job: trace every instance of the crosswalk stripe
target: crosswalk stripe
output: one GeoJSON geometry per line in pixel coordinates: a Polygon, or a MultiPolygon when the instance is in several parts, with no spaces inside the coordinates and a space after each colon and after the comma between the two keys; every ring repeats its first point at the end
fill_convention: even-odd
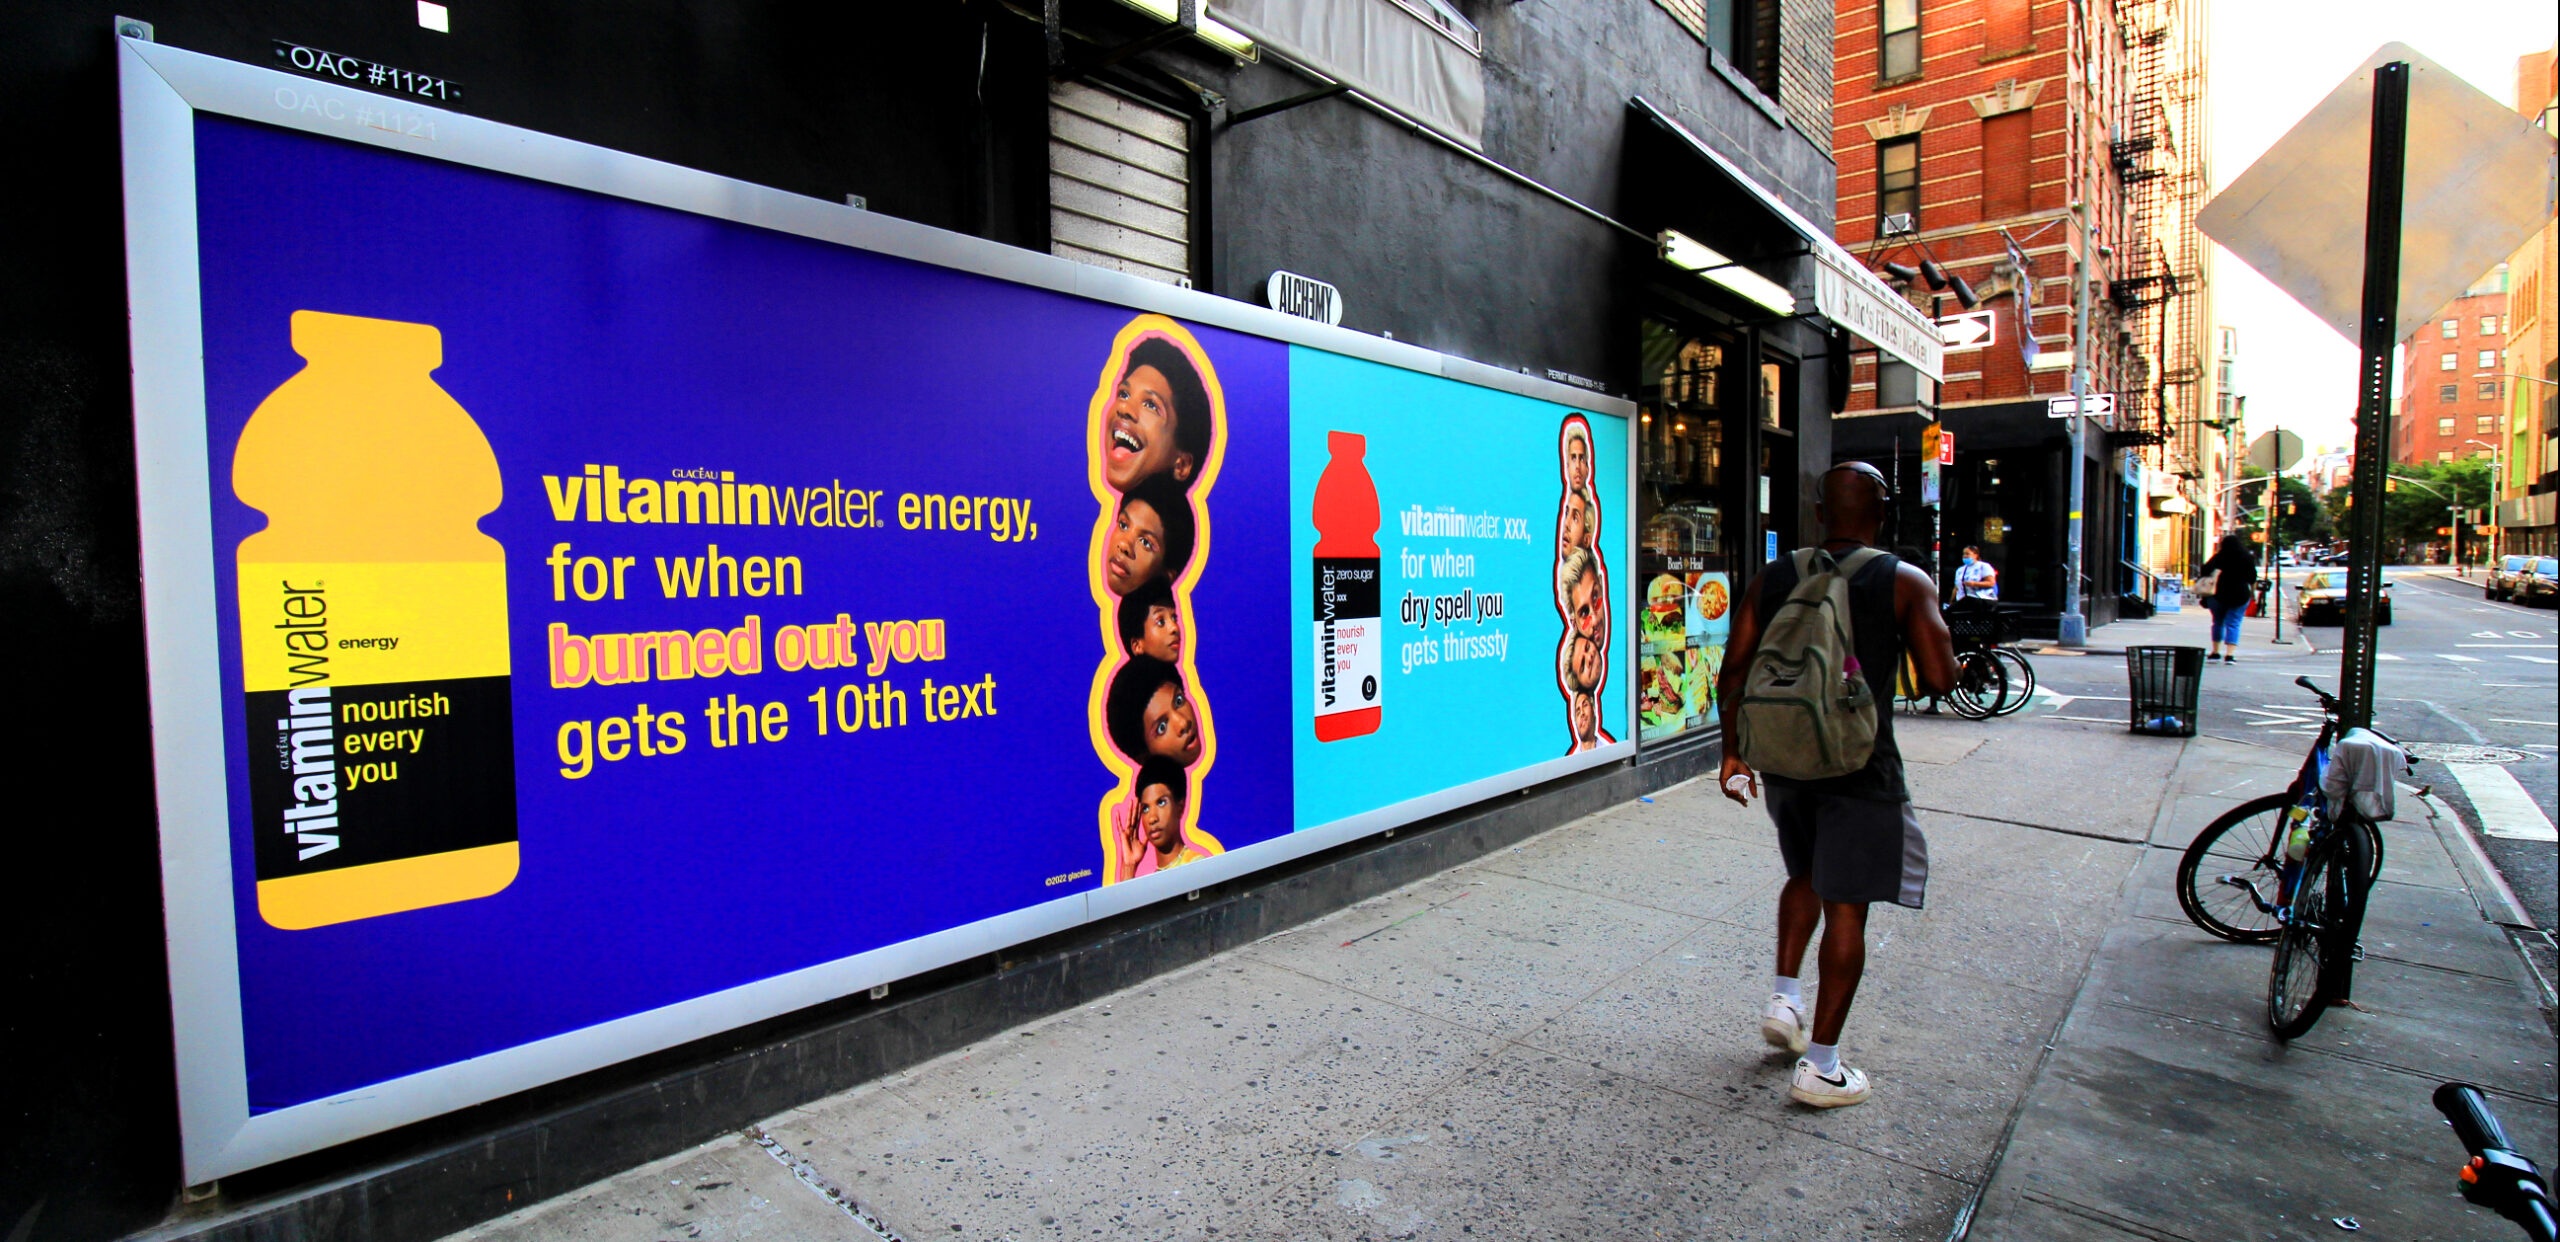
{"type": "Polygon", "coordinates": [[[2507,769],[2503,765],[2447,763],[2478,815],[2483,834],[2520,840],[2543,841],[2560,840],[2560,833],[2507,769]]]}
{"type": "Polygon", "coordinates": [[[2481,662],[2480,658],[2448,653],[2437,653],[2441,659],[2453,662],[2472,663],[2481,662]]]}
{"type": "Polygon", "coordinates": [[[2517,660],[2547,665],[2560,664],[2560,660],[2548,657],[2521,655],[2512,655],[2508,658],[2517,660]]]}
{"type": "Polygon", "coordinates": [[[2376,653],[2374,658],[2378,661],[2398,661],[2403,660],[2403,657],[2395,654],[2387,653],[2376,653]]]}

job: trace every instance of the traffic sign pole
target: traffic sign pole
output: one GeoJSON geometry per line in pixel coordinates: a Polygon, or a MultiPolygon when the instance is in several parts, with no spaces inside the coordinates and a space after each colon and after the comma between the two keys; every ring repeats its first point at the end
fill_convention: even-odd
{"type": "Polygon", "coordinates": [[[2346,727],[2370,727],[2373,717],[2377,609],[2386,505],[2382,504],[2389,459],[2392,362],[2396,344],[2407,118],[2411,70],[2407,61],[2391,61],[2376,68],[2371,123],[2362,297],[2359,317],[2361,369],[2358,397],[2354,493],[2375,499],[2376,503],[2353,506],[2340,721],[2346,727]]]}

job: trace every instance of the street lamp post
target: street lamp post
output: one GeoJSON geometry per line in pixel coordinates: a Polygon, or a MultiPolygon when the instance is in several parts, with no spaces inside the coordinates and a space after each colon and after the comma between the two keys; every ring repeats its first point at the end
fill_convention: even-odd
{"type": "MultiPolygon", "coordinates": [[[[2499,554],[2498,542],[2504,527],[2496,523],[2495,510],[2503,484],[2503,454],[2502,443],[2489,443],[2474,438],[2463,440],[2464,444],[2490,448],[2492,456],[2492,472],[2488,489],[2488,498],[2492,527],[2490,558],[2493,563],[2499,554]]],[[[2504,434],[2505,414],[2496,415],[2500,436],[2504,434]]]]}
{"type": "Polygon", "coordinates": [[[2058,620],[2058,639],[2063,646],[2074,647],[2085,645],[2087,626],[2081,591],[2083,568],[2083,508],[2085,501],[2084,432],[2088,382],[2088,324],[2093,244],[2084,202],[2072,202],[2078,252],[2074,276],[2074,337],[2071,380],[2073,411],[2069,424],[2068,504],[2066,534],[2066,574],[2062,613],[2058,620]]]}

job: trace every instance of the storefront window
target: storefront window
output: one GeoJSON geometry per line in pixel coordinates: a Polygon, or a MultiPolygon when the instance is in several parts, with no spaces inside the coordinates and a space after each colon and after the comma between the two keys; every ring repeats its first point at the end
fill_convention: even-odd
{"type": "Polygon", "coordinates": [[[1644,325],[1645,386],[1639,396],[1640,472],[1637,635],[1640,646],[1637,686],[1639,737],[1654,742],[1717,722],[1713,685],[1721,667],[1738,585],[1733,570],[1740,561],[1737,484],[1744,463],[1738,432],[1747,373],[1733,345],[1648,320],[1644,325]]]}

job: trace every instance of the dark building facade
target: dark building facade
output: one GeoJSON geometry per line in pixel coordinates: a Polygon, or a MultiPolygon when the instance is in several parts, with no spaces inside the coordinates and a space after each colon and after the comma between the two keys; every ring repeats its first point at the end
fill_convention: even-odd
{"type": "MultiPolygon", "coordinates": [[[[1,631],[26,651],[16,697],[46,711],[11,713],[10,771],[24,794],[20,890],[1,924],[16,945],[0,1047],[18,1080],[0,1147],[0,1231],[24,1239],[111,1237],[171,1219],[215,1222],[268,1210],[306,1236],[426,1236],[494,1213],[583,1166],[484,1154],[469,1176],[508,1194],[364,1225],[343,1206],[395,1183],[432,1201],[439,1154],[722,1064],[756,1039],[791,1040],[844,1016],[821,1015],[666,1055],[235,1180],[182,1208],[142,632],[117,125],[115,23],[134,18],[153,42],[280,69],[279,40],[431,72],[460,85],[456,111],[967,234],[1259,303],[1273,272],[1299,273],[1339,289],[1344,327],[1634,400],[1640,412],[1637,590],[1663,577],[1736,595],[1764,558],[1813,538],[1813,481],[1835,458],[1830,418],[1854,342],[1815,306],[1817,247],[1832,244],[1831,6],[1811,0],[1716,6],[1685,0],[1520,4],[1489,0],[1264,0],[1208,9],[1228,29],[1170,30],[1171,0],[844,6],[656,0],[619,6],[449,4],[435,30],[412,0],[317,6],[261,0],[135,0],[11,6],[0,18],[0,107],[36,190],[12,197],[11,280],[0,294],[1,631]],[[1664,234],[1677,233],[1758,278],[1759,298],[1664,260],[1664,234]],[[1393,37],[1347,42],[1334,18],[1354,9],[1393,37]]],[[[1722,650],[1665,638],[1639,679],[1686,691],[1647,707],[1634,766],[1541,794],[1506,824],[1551,823],[1704,767],[1713,718],[1699,694],[1722,650]]],[[[988,985],[831,1079],[808,1079],[811,1094],[1076,1001],[1069,992],[988,985]]],[[[658,1121],[596,1148],[627,1165],[728,1123],[670,1096],[658,1121]]],[[[1306,901],[1351,901],[1393,869],[1375,867],[1306,901]]],[[[1121,957],[1123,975],[1179,963],[1121,957]]]]}

